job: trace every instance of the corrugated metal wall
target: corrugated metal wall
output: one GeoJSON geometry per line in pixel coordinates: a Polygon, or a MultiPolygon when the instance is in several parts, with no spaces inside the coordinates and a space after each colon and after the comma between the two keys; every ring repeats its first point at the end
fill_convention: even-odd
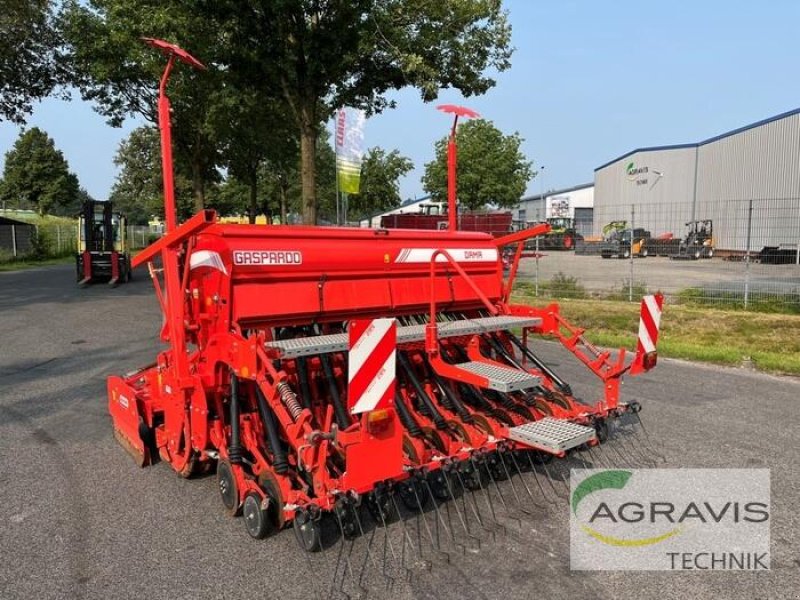
{"type": "Polygon", "coordinates": [[[594,235],[600,235],[605,224],[617,220],[631,220],[631,206],[635,204],[636,210],[634,217],[635,226],[650,230],[654,236],[668,231],[680,235],[683,231],[685,222],[690,218],[694,187],[696,147],[636,152],[595,172],[594,235]],[[634,177],[628,175],[627,168],[632,162],[635,169],[647,168],[647,172],[634,177]]]}
{"type": "Polygon", "coordinates": [[[747,250],[748,229],[750,229],[750,250],[757,251],[766,246],[797,243],[800,238],[800,114],[790,114],[782,118],[691,146],[640,151],[622,158],[595,171],[594,234],[599,235],[603,225],[613,220],[631,220],[631,204],[636,206],[635,225],[650,230],[653,235],[669,232],[683,236],[686,221],[697,219],[713,219],[717,249],[747,250]],[[637,179],[629,177],[626,168],[632,162],[636,168],[648,167],[648,173],[637,178],[647,180],[647,184],[637,184],[637,179]],[[659,178],[654,171],[663,173],[659,178]]]}
{"type": "Polygon", "coordinates": [[[715,235],[718,248],[746,250],[750,200],[753,204],[750,248],[759,251],[763,246],[797,242],[800,235],[800,122],[800,114],[787,117],[701,145],[698,149],[697,217],[714,219],[715,235]]]}

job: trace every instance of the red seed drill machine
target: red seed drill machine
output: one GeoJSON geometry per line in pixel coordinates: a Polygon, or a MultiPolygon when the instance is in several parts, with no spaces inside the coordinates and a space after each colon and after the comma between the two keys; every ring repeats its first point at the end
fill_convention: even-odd
{"type": "Polygon", "coordinates": [[[604,442],[613,419],[640,411],[639,403],[619,400],[621,377],[646,371],[655,365],[661,296],[650,296],[643,303],[639,346],[634,355],[598,349],[560,315],[557,304],[539,308],[512,303],[511,291],[525,240],[548,230],[547,224],[496,239],[485,233],[455,231],[456,126],[458,118],[478,115],[460,107],[440,107],[455,116],[449,142],[449,231],[431,231],[219,224],[213,210],[204,210],[182,224],[176,223],[167,81],[178,62],[203,70],[203,65],[184,50],[160,40],[146,40],[169,58],[161,81],[158,109],[162,145],[166,235],[133,258],[133,266],[148,265],[165,321],[160,338],[169,345],[149,367],[108,380],[109,407],[116,436],[144,467],[159,457],[182,476],[215,470],[223,506],[232,515],[243,515],[247,533],[258,539],[291,523],[302,549],[319,550],[322,515],[333,515],[347,538],[360,530],[358,507],[365,504],[377,522],[388,520],[400,501],[411,510],[454,497],[453,487],[471,491],[520,471],[520,463],[538,464],[604,442]],[[529,347],[530,335],[553,337],[599,378],[605,393],[593,403],[578,402],[568,384],[529,347]],[[500,250],[509,245],[517,247],[508,277],[504,280],[500,250]]]}

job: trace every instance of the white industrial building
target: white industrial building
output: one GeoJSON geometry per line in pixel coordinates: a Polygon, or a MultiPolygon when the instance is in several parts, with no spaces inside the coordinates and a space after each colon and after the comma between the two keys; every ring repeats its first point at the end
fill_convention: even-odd
{"type": "Polygon", "coordinates": [[[534,195],[522,198],[518,206],[513,209],[514,219],[521,226],[545,221],[550,218],[566,217],[575,219],[575,228],[578,234],[586,236],[591,235],[593,228],[594,183],[587,183],[568,188],[545,192],[539,195],[534,195]]]}
{"type": "Polygon", "coordinates": [[[396,214],[420,213],[424,205],[432,203],[430,195],[428,195],[418,199],[411,199],[407,200],[400,206],[396,208],[374,214],[367,218],[363,219],[359,222],[359,226],[363,228],[375,228],[380,227],[381,217],[396,214]]]}
{"type": "Polygon", "coordinates": [[[598,236],[604,224],[614,220],[634,220],[635,226],[650,230],[653,235],[667,234],[682,235],[688,221],[709,219],[713,221],[715,242],[718,249],[737,251],[758,250],[765,246],[797,243],[800,238],[800,108],[696,143],[642,148],[631,151],[595,169],[594,222],[593,234],[598,236]]]}

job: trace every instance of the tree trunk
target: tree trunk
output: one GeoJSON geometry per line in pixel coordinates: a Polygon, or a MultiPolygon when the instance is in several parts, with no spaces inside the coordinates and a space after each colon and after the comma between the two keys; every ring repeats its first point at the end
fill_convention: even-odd
{"type": "Polygon", "coordinates": [[[194,213],[201,212],[205,206],[205,183],[202,166],[197,160],[193,160],[191,168],[192,172],[192,186],[194,198],[194,213]]]}
{"type": "Polygon", "coordinates": [[[256,224],[256,217],[258,209],[257,200],[258,182],[256,176],[251,178],[249,188],[249,224],[256,224]]]}
{"type": "Polygon", "coordinates": [[[303,223],[307,225],[315,225],[317,221],[316,172],[315,158],[318,133],[315,125],[305,121],[301,126],[300,138],[301,162],[302,209],[303,223]]]}
{"type": "Polygon", "coordinates": [[[287,209],[287,179],[282,175],[279,180],[280,200],[280,212],[281,224],[288,224],[287,209]]]}

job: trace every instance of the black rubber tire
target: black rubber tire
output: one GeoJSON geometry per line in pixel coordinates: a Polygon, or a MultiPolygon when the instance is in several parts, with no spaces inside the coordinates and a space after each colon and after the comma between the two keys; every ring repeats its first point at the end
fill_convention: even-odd
{"type": "Polygon", "coordinates": [[[272,519],[267,510],[261,508],[262,499],[256,492],[249,492],[245,497],[242,507],[242,512],[244,519],[244,524],[248,534],[255,539],[264,539],[272,531],[273,527],[272,519]]]}
{"type": "Polygon", "coordinates": [[[423,512],[429,501],[430,496],[422,483],[413,479],[409,479],[400,483],[396,486],[397,492],[402,502],[409,511],[416,512],[423,512]]]}
{"type": "Polygon", "coordinates": [[[447,480],[448,474],[441,469],[439,469],[428,474],[428,486],[432,494],[437,500],[442,501],[450,500],[451,493],[450,492],[451,486],[447,480]]]}
{"type": "Polygon", "coordinates": [[[239,493],[231,465],[227,460],[219,460],[217,467],[217,484],[223,504],[227,512],[233,516],[237,515],[239,511],[239,493]]]}
{"type": "Polygon", "coordinates": [[[394,506],[390,496],[390,492],[386,491],[380,492],[375,491],[365,495],[365,503],[375,523],[379,526],[391,522],[395,514],[394,506]]]}
{"type": "Polygon", "coordinates": [[[319,520],[312,519],[307,512],[302,511],[298,511],[293,522],[293,527],[296,539],[301,549],[307,552],[317,552],[321,550],[321,528],[319,520]]]}

